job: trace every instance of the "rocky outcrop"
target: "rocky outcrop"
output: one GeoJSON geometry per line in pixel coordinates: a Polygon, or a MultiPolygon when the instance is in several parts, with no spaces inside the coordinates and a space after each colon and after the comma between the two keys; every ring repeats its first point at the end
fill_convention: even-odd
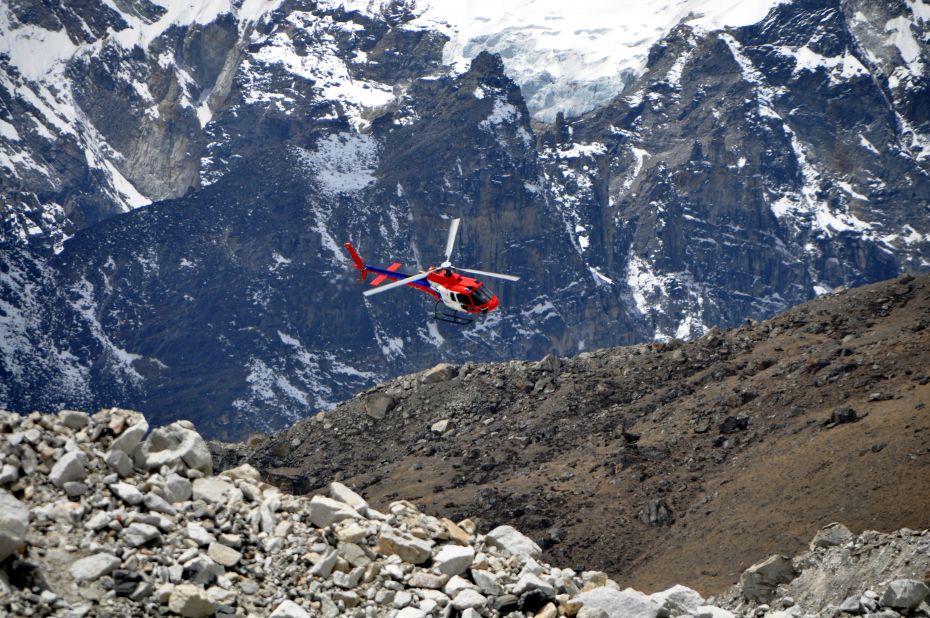
{"type": "MultiPolygon", "coordinates": [[[[792,555],[802,550],[811,533],[841,514],[851,530],[924,527],[930,496],[924,489],[928,451],[923,437],[930,427],[923,411],[929,404],[930,276],[920,276],[827,295],[770,320],[727,331],[715,330],[694,341],[606,349],[542,361],[459,365],[448,380],[426,383],[430,370],[389,381],[279,434],[256,435],[249,444],[213,444],[217,468],[252,463],[268,478],[305,493],[320,490],[334,477],[364,489],[369,500],[415,499],[431,515],[453,519],[474,518],[485,530],[510,525],[532,540],[552,564],[593,564],[641,589],[656,590],[684,580],[703,592],[721,592],[746,568],[772,554],[792,555]],[[371,402],[389,398],[394,403],[382,417],[371,417],[371,402]],[[835,422],[852,411],[857,422],[835,422]],[[855,478],[859,490],[850,491],[848,478],[855,478]],[[861,499],[866,486],[872,499],[861,499]]],[[[819,547],[840,543],[852,532],[841,525],[824,529],[813,542],[819,547]]]]}
{"type": "Polygon", "coordinates": [[[742,575],[740,583],[716,601],[744,616],[798,617],[866,615],[873,616],[925,615],[930,613],[930,532],[905,529],[889,534],[866,530],[858,535],[844,535],[843,539],[827,544],[821,542],[826,535],[835,535],[838,524],[830,524],[816,534],[809,550],[791,559],[781,556],[774,556],[750,568],[742,575]]]}

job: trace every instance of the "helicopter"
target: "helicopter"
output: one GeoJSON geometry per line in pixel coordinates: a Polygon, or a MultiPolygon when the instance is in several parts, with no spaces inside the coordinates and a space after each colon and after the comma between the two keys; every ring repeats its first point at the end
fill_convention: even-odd
{"type": "Polygon", "coordinates": [[[364,283],[369,273],[377,275],[369,284],[374,288],[362,292],[366,297],[400,287],[407,286],[423,291],[436,300],[433,312],[433,319],[460,325],[470,324],[473,320],[472,315],[482,315],[499,308],[499,299],[485,284],[477,279],[462,275],[463,273],[518,282],[519,277],[513,275],[484,271],[453,266],[450,261],[461,219],[456,218],[451,221],[445,249],[445,259],[439,266],[431,267],[412,275],[399,272],[401,264],[396,262],[385,268],[368,265],[361,258],[351,243],[347,242],[345,246],[360,274],[360,281],[364,283]],[[389,283],[382,285],[388,279],[394,280],[389,283]]]}

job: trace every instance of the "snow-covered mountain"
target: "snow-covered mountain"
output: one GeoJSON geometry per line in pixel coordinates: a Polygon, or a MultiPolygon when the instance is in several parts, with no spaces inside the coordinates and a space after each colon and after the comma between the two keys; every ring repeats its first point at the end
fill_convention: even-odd
{"type": "Polygon", "coordinates": [[[581,3],[568,4],[560,0],[471,0],[467,2],[446,2],[429,0],[420,4],[422,12],[417,22],[441,31],[451,39],[444,49],[443,60],[447,64],[464,69],[479,52],[485,51],[501,55],[508,75],[521,87],[528,108],[535,119],[551,123],[561,111],[566,117],[575,117],[607,104],[645,72],[650,48],[682,22],[696,30],[706,32],[756,23],[764,18],[770,9],[784,0],[670,0],[659,4],[636,0],[587,0],[581,3]]]}
{"type": "Polygon", "coordinates": [[[637,3],[614,3],[599,18],[551,3],[453,3],[218,0],[199,4],[123,0],[102,4],[21,2],[0,8],[0,176],[3,186],[0,268],[0,405],[15,409],[127,404],[163,421],[191,415],[180,402],[198,401],[202,429],[226,437],[282,424],[326,407],[375,381],[437,362],[538,356],[646,340],[696,336],[711,327],[764,317],[837,286],[859,284],[930,267],[930,82],[927,75],[930,7],[913,0],[879,3],[862,0],[676,1],[644,14],[637,3]],[[340,243],[351,239],[369,261],[425,266],[439,259],[449,218],[463,216],[460,263],[522,275],[520,285],[498,284],[505,309],[465,330],[431,322],[426,298],[405,290],[363,301],[340,243]]]}

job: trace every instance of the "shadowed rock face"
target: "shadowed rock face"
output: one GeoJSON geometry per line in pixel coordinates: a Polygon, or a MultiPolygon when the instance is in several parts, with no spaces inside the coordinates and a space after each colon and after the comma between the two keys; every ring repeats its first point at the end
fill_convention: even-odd
{"type": "Polygon", "coordinates": [[[583,117],[544,126],[531,122],[521,93],[495,55],[483,54],[462,74],[451,74],[440,64],[444,35],[413,25],[411,9],[400,2],[370,14],[293,0],[262,16],[245,16],[233,8],[201,23],[159,22],[163,10],[146,2],[100,8],[83,30],[67,2],[53,9],[18,2],[18,23],[63,32],[76,50],[58,73],[40,79],[4,63],[0,95],[17,138],[0,137],[7,166],[0,167],[9,197],[2,208],[0,404],[11,409],[132,404],[160,424],[193,414],[208,436],[241,437],[251,430],[278,428],[327,407],[378,381],[438,363],[533,358],[611,345],[699,336],[711,327],[766,317],[838,285],[856,285],[927,267],[928,181],[926,79],[917,73],[926,45],[901,50],[883,29],[890,21],[921,42],[928,28],[907,3],[883,6],[808,0],[782,4],[757,26],[704,34],[681,25],[653,49],[646,71],[621,98],[583,117]],[[340,244],[350,239],[372,263],[428,266],[439,260],[450,217],[463,217],[457,263],[520,275],[520,284],[491,283],[504,309],[463,330],[428,321],[430,302],[424,295],[401,290],[363,302],[340,244]],[[159,203],[113,217],[150,199],[159,203]]]}

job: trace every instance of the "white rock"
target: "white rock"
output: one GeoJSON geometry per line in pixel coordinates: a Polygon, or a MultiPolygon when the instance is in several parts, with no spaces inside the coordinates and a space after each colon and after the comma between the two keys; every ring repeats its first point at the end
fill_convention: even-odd
{"type": "Polygon", "coordinates": [[[471,608],[481,608],[487,606],[487,598],[475,590],[471,589],[465,589],[458,593],[452,600],[452,604],[454,608],[460,611],[471,608]]]}
{"type": "Polygon", "coordinates": [[[432,432],[440,434],[444,433],[448,428],[450,421],[447,419],[442,419],[432,424],[430,428],[432,432]]]}
{"type": "Polygon", "coordinates": [[[368,535],[368,528],[364,526],[356,524],[351,524],[344,528],[337,530],[336,535],[339,540],[344,542],[357,544],[362,542],[368,535]]]}
{"type": "Polygon", "coordinates": [[[172,515],[176,514],[176,509],[162,497],[152,492],[150,492],[144,495],[144,504],[148,510],[168,515],[172,515]]]}
{"type": "Polygon", "coordinates": [[[19,477],[19,471],[17,467],[10,464],[4,464],[0,470],[0,485],[7,485],[15,482],[19,477]]]}
{"type": "Polygon", "coordinates": [[[524,573],[513,587],[513,594],[518,596],[529,590],[540,590],[547,598],[551,599],[555,597],[555,590],[553,586],[538,576],[532,573],[524,573]]]}
{"type": "Polygon", "coordinates": [[[256,483],[261,482],[261,473],[253,466],[247,463],[231,469],[223,471],[220,475],[228,478],[232,480],[244,480],[256,483]]]}
{"type": "Polygon", "coordinates": [[[392,604],[396,608],[400,609],[408,606],[413,600],[413,596],[411,592],[405,590],[401,590],[396,593],[392,604]]]}
{"type": "Polygon", "coordinates": [[[695,618],[735,618],[735,614],[727,610],[715,606],[703,605],[698,607],[694,613],[695,618]]]}
{"type": "Polygon", "coordinates": [[[621,591],[606,587],[597,587],[574,598],[586,607],[592,607],[605,611],[609,618],[657,618],[661,610],[660,605],[642,593],[628,588],[621,591]]]}
{"type": "Polygon", "coordinates": [[[168,603],[169,610],[186,618],[205,618],[214,614],[216,608],[215,604],[211,601],[203,588],[189,584],[179,584],[172,589],[168,603]]]}
{"type": "Polygon", "coordinates": [[[235,591],[224,589],[218,586],[212,586],[206,590],[208,598],[217,605],[234,605],[236,601],[237,595],[235,591]]]}
{"type": "Polygon", "coordinates": [[[922,582],[916,580],[906,579],[898,579],[890,582],[881,597],[880,601],[881,605],[898,609],[913,609],[919,606],[923,600],[927,598],[930,593],[930,588],[922,582]]]}
{"type": "Polygon", "coordinates": [[[345,485],[335,481],[330,483],[329,488],[329,493],[332,498],[350,506],[357,511],[368,508],[368,504],[360,495],[345,485]]]}
{"type": "Polygon", "coordinates": [[[186,527],[186,535],[200,546],[207,546],[217,541],[216,540],[215,536],[208,531],[200,524],[189,522],[186,527]]]}
{"type": "Polygon", "coordinates": [[[534,558],[539,558],[542,553],[541,548],[531,539],[521,533],[511,526],[507,525],[503,525],[496,528],[487,534],[486,539],[487,544],[505,551],[513,555],[522,556],[528,556],[534,558]]]}
{"type": "Polygon", "coordinates": [[[608,614],[605,610],[591,606],[583,606],[576,615],[576,618],[609,618],[608,614]]]}
{"type": "Polygon", "coordinates": [[[323,496],[317,495],[310,500],[310,519],[313,524],[320,528],[324,528],[336,522],[348,519],[358,519],[361,517],[357,511],[346,503],[323,496]]]}
{"type": "Polygon", "coordinates": [[[71,451],[66,453],[60,458],[56,462],[49,473],[50,480],[59,488],[63,488],[65,483],[75,481],[82,481],[85,477],[85,471],[81,456],[77,451],[71,451]]]}
{"type": "Polygon", "coordinates": [[[142,441],[149,429],[149,423],[143,418],[135,424],[124,430],[111,444],[110,450],[118,450],[130,455],[134,453],[136,449],[142,441]]]}
{"type": "Polygon", "coordinates": [[[110,573],[120,566],[121,560],[112,554],[106,553],[100,553],[77,560],[73,563],[69,570],[72,577],[78,581],[94,581],[101,577],[110,573]]]}
{"type": "Polygon", "coordinates": [[[161,535],[158,529],[151,525],[137,522],[130,525],[122,531],[122,537],[127,543],[133,547],[139,547],[151,541],[161,542],[161,535]]]}
{"type": "Polygon", "coordinates": [[[443,573],[449,575],[460,575],[470,568],[475,556],[474,548],[470,547],[455,545],[444,545],[433,557],[433,566],[443,573]]]}
{"type": "Polygon", "coordinates": [[[112,521],[112,517],[107,513],[103,511],[99,511],[92,516],[85,524],[85,528],[95,531],[98,531],[104,528],[112,521]]]}
{"type": "Polygon", "coordinates": [[[290,600],[286,600],[281,602],[270,615],[269,618],[311,618],[311,615],[299,605],[293,601],[290,600]]]}
{"type": "Polygon", "coordinates": [[[175,473],[171,473],[165,480],[164,491],[166,500],[171,503],[176,503],[186,501],[190,499],[192,495],[192,485],[191,481],[175,473]]]}
{"type": "Polygon", "coordinates": [[[113,484],[109,485],[109,489],[123,501],[130,505],[136,505],[141,504],[144,500],[144,495],[133,485],[123,482],[118,482],[113,484]]]}
{"type": "Polygon", "coordinates": [[[432,545],[431,541],[424,540],[391,528],[386,528],[378,535],[377,550],[384,555],[396,554],[405,562],[413,564],[421,564],[429,560],[432,545]]]}
{"type": "Polygon", "coordinates": [[[485,570],[474,569],[471,571],[472,579],[477,585],[480,591],[484,594],[494,596],[498,596],[503,594],[503,589],[498,581],[497,577],[489,571],[485,570]]]}
{"type": "Polygon", "coordinates": [[[225,567],[231,567],[238,563],[241,558],[241,554],[234,549],[215,542],[209,545],[207,555],[217,563],[225,567]]]}
{"type": "Polygon", "coordinates": [[[64,426],[74,430],[79,430],[88,425],[89,421],[89,416],[85,413],[79,411],[67,410],[63,410],[58,413],[58,416],[64,426]]]}
{"type": "Polygon", "coordinates": [[[467,589],[476,590],[477,588],[475,584],[468,580],[460,576],[453,576],[448,581],[443,588],[443,592],[450,597],[455,597],[460,592],[467,589]]]}
{"type": "Polygon", "coordinates": [[[203,478],[195,479],[193,483],[192,496],[194,500],[202,500],[210,504],[226,504],[228,494],[236,487],[232,483],[217,477],[203,478]]]}
{"type": "Polygon", "coordinates": [[[208,475],[212,474],[212,459],[206,443],[198,433],[189,428],[189,423],[178,421],[170,425],[153,430],[146,439],[135,452],[138,464],[145,469],[154,470],[164,465],[175,465],[180,463],[208,475]]]}
{"type": "Polygon", "coordinates": [[[394,618],[427,618],[428,614],[420,609],[411,607],[406,607],[397,612],[394,618]]]}
{"type": "Polygon", "coordinates": [[[29,508],[10,493],[5,490],[0,489],[0,562],[24,546],[30,515],[29,508]]]}
{"type": "Polygon", "coordinates": [[[670,612],[674,615],[681,614],[693,614],[700,606],[704,604],[704,599],[699,593],[690,588],[680,585],[676,585],[671,588],[650,595],[651,599],[670,612]]]}
{"type": "Polygon", "coordinates": [[[322,556],[314,565],[309,572],[310,575],[316,575],[323,578],[329,577],[337,561],[338,555],[336,550],[332,549],[322,556]]]}

